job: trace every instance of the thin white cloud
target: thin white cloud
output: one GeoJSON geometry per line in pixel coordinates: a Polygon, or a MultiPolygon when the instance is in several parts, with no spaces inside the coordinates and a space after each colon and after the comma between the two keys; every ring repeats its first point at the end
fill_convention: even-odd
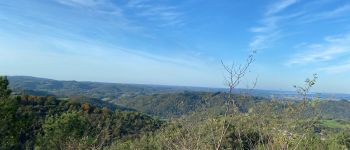
{"type": "Polygon", "coordinates": [[[294,55],[287,63],[287,65],[301,64],[302,65],[319,62],[330,61],[336,59],[345,55],[349,55],[350,53],[350,33],[347,34],[342,36],[331,37],[327,37],[324,39],[326,43],[320,44],[307,44],[302,48],[306,50],[301,51],[297,54],[294,55]]]}
{"type": "Polygon", "coordinates": [[[299,13],[283,16],[277,16],[278,13],[283,11],[287,9],[289,7],[298,2],[297,0],[281,0],[269,6],[266,11],[264,16],[261,21],[262,25],[255,27],[251,28],[251,32],[255,33],[255,35],[249,45],[251,49],[256,49],[254,50],[268,48],[272,43],[280,38],[282,33],[279,26],[279,23],[284,20],[295,17],[299,15],[299,13]]]}
{"type": "MultiPolygon", "coordinates": [[[[110,0],[55,0],[58,2],[65,5],[76,7],[89,8],[89,10],[93,10],[95,12],[109,15],[113,15],[122,18],[128,22],[137,22],[136,20],[130,19],[136,16],[141,17],[146,20],[152,22],[157,26],[180,26],[184,25],[183,14],[178,11],[177,7],[165,5],[161,3],[154,3],[153,1],[143,0],[135,0],[129,1],[125,4],[121,3],[117,5],[110,0]]],[[[141,22],[138,24],[143,24],[146,22],[141,22]]]]}
{"type": "Polygon", "coordinates": [[[136,10],[136,15],[144,18],[151,21],[159,21],[163,23],[159,24],[161,26],[180,26],[184,24],[183,15],[183,14],[179,12],[177,7],[173,6],[169,6],[165,5],[152,3],[151,1],[143,0],[137,0],[133,1],[129,1],[129,2],[126,6],[131,9],[136,10]]]}
{"type": "Polygon", "coordinates": [[[111,1],[109,0],[56,0],[58,3],[69,6],[78,8],[82,8],[87,11],[93,11],[93,12],[102,14],[107,15],[111,15],[115,17],[122,18],[125,20],[123,17],[125,17],[122,9],[111,1]],[[89,9],[86,9],[87,8],[89,9]]]}
{"type": "MultiPolygon", "coordinates": [[[[336,21],[337,19],[350,20],[350,4],[346,4],[327,11],[316,11],[312,7],[316,5],[324,5],[325,3],[324,1],[305,3],[301,5],[304,10],[297,9],[291,12],[282,14],[280,14],[299,2],[298,0],[281,0],[269,6],[263,17],[260,21],[261,25],[253,27],[250,31],[255,34],[253,38],[249,45],[251,49],[264,49],[269,47],[276,41],[289,34],[288,31],[283,30],[284,26],[288,25],[290,28],[294,26],[299,26],[306,23],[311,23],[322,20],[327,20],[336,21]]],[[[316,56],[315,54],[314,58],[324,58],[321,56],[316,56]]],[[[304,61],[310,60],[309,61],[313,60],[313,58],[309,58],[304,61]]],[[[323,55],[328,55],[328,51],[327,53],[323,55]]],[[[335,51],[334,49],[332,53],[335,51]]]]}
{"type": "Polygon", "coordinates": [[[338,64],[330,66],[324,67],[319,69],[320,71],[324,71],[331,74],[336,74],[340,73],[349,72],[350,70],[350,61],[348,61],[341,64],[338,64]]]}
{"type": "MultiPolygon", "coordinates": [[[[255,36],[253,40],[254,41],[251,41],[249,46],[250,46],[251,49],[256,50],[265,49],[269,47],[270,45],[281,37],[280,32],[281,31],[271,31],[271,32],[264,34],[260,34],[255,36]]],[[[272,30],[270,29],[265,29],[268,30],[272,30]]]]}
{"type": "Polygon", "coordinates": [[[268,16],[270,17],[263,18],[261,22],[262,22],[262,25],[261,26],[253,27],[251,30],[252,32],[257,33],[271,32],[272,31],[278,27],[277,24],[277,23],[280,19],[280,18],[273,16],[268,16]]]}
{"type": "Polygon", "coordinates": [[[10,75],[27,75],[40,76],[59,79],[70,80],[74,79],[94,81],[101,81],[135,83],[160,84],[190,85],[205,86],[216,86],[220,79],[214,79],[219,73],[218,69],[204,60],[193,56],[186,57],[173,55],[169,56],[156,55],[138,50],[134,50],[89,40],[68,40],[57,37],[38,37],[32,38],[29,36],[19,38],[13,34],[13,37],[9,36],[0,39],[3,44],[0,47],[0,64],[1,72],[10,75]],[[59,50],[67,51],[67,53],[63,53],[59,50]],[[21,69],[12,69],[14,68],[23,68],[21,69]],[[21,43],[20,45],[13,43],[21,43]],[[213,73],[217,70],[217,74],[213,73]]]}
{"type": "Polygon", "coordinates": [[[65,5],[76,6],[92,7],[95,7],[101,5],[103,5],[107,2],[104,0],[55,0],[58,2],[65,5]]]}
{"type": "Polygon", "coordinates": [[[255,35],[249,45],[251,49],[256,49],[254,50],[268,48],[273,42],[277,40],[283,36],[281,31],[279,23],[282,21],[295,17],[300,15],[300,13],[290,14],[292,15],[281,16],[277,16],[278,13],[283,11],[294,4],[297,3],[297,0],[283,0],[275,3],[269,6],[266,11],[264,17],[260,20],[261,24],[262,25],[251,28],[251,32],[255,33],[255,35]]]}
{"type": "Polygon", "coordinates": [[[297,3],[298,0],[282,0],[278,2],[271,5],[268,9],[266,13],[266,16],[270,16],[280,12],[286,9],[292,5],[296,3],[297,3]]]}
{"type": "Polygon", "coordinates": [[[334,9],[322,12],[316,13],[310,13],[307,15],[300,17],[297,21],[300,23],[298,24],[310,23],[323,20],[339,18],[350,16],[350,4],[345,4],[347,5],[340,6],[334,9]]]}
{"type": "MultiPolygon", "coordinates": [[[[9,25],[13,26],[17,26],[16,30],[11,32],[16,34],[15,35],[23,36],[20,38],[29,37],[37,37],[37,41],[46,40],[42,43],[51,43],[51,46],[55,48],[59,47],[59,49],[55,49],[58,53],[63,53],[67,52],[71,54],[73,52],[89,48],[83,47],[77,47],[73,49],[71,45],[75,45],[80,43],[69,43],[64,40],[77,40],[84,43],[97,43],[103,41],[96,38],[92,38],[76,32],[72,26],[79,26],[79,28],[87,28],[86,32],[99,33],[94,36],[102,36],[105,38],[113,37],[114,38],[118,37],[126,32],[132,32],[136,30],[135,32],[142,30],[129,23],[131,21],[123,16],[112,16],[98,15],[99,17],[90,18],[90,15],[83,16],[79,22],[72,22],[75,23],[80,23],[70,25],[66,28],[57,23],[64,21],[57,21],[57,18],[53,19],[53,17],[46,17],[39,15],[28,14],[28,16],[33,16],[37,22],[33,22],[32,20],[22,19],[20,22],[16,15],[16,17],[9,17],[4,28],[0,29],[0,32],[5,31],[9,25]],[[119,33],[118,29],[122,30],[124,32],[119,33]],[[34,29],[28,24],[33,24],[34,29]],[[24,25],[15,24],[19,22],[24,25]],[[114,30],[108,30],[112,28],[114,30]],[[40,34],[43,37],[39,37],[40,34]],[[94,24],[93,26],[89,24],[94,24]]],[[[120,44],[115,42],[113,47],[117,49],[109,48],[107,49],[116,52],[123,50],[126,53],[162,63],[166,63],[195,68],[200,68],[200,66],[208,66],[206,65],[201,65],[193,62],[202,62],[199,58],[193,57],[183,57],[184,59],[177,58],[151,54],[139,49],[130,50],[129,48],[121,48],[116,45],[120,44]]],[[[93,11],[102,10],[111,2],[108,0],[58,0],[61,4],[73,7],[72,4],[84,7],[93,7],[93,11]]],[[[167,17],[177,16],[171,12],[174,11],[175,14],[175,8],[163,6],[161,7],[147,9],[148,15],[155,15],[158,13],[162,12],[161,14],[167,17]]],[[[107,9],[111,11],[119,9],[116,5],[110,5],[109,7],[114,9],[107,9]]],[[[144,33],[137,32],[138,37],[144,33]]],[[[99,45],[104,45],[109,44],[105,42],[105,43],[99,45]]]]}
{"type": "Polygon", "coordinates": [[[350,4],[346,4],[348,5],[341,6],[337,8],[334,10],[330,11],[326,13],[325,14],[326,17],[328,18],[337,17],[344,14],[349,12],[350,10],[350,4]]]}
{"type": "Polygon", "coordinates": [[[298,12],[300,13],[291,14],[283,16],[268,16],[264,18],[263,18],[261,26],[251,28],[251,32],[255,33],[255,35],[252,40],[249,44],[250,48],[256,50],[269,48],[276,41],[285,36],[282,31],[280,23],[291,19],[299,16],[304,12],[298,12]]]}

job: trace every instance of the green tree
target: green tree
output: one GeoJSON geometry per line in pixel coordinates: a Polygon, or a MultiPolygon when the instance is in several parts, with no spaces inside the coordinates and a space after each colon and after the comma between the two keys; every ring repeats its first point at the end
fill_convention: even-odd
{"type": "Polygon", "coordinates": [[[43,129],[43,134],[38,141],[37,148],[42,149],[81,149],[85,146],[87,141],[86,137],[88,137],[87,133],[89,125],[88,120],[84,116],[77,112],[67,112],[57,116],[51,116],[46,118],[44,124],[42,125],[43,129]]]}
{"type": "Polygon", "coordinates": [[[20,130],[17,125],[18,120],[16,117],[16,113],[19,106],[19,99],[10,97],[11,91],[8,87],[9,83],[9,82],[6,77],[0,77],[0,149],[14,149],[19,148],[19,130],[20,130]]]}
{"type": "Polygon", "coordinates": [[[6,99],[10,96],[11,92],[12,91],[8,88],[9,82],[6,76],[0,76],[0,96],[1,100],[6,99]]]}

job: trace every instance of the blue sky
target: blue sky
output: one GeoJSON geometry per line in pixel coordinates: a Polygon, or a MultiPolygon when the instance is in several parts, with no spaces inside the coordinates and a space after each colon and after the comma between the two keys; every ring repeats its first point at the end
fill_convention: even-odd
{"type": "Polygon", "coordinates": [[[305,78],[310,76],[314,73],[318,73],[319,79],[314,91],[325,92],[343,92],[350,93],[350,45],[350,2],[346,0],[259,0],[241,1],[223,0],[217,1],[195,0],[41,0],[1,0],[0,5],[0,73],[8,75],[26,75],[51,78],[63,80],[81,80],[111,82],[197,86],[222,87],[224,73],[219,60],[226,62],[241,62],[253,50],[257,50],[256,59],[247,78],[243,80],[241,87],[245,87],[258,76],[258,89],[293,90],[293,85],[302,83],[305,78]]]}

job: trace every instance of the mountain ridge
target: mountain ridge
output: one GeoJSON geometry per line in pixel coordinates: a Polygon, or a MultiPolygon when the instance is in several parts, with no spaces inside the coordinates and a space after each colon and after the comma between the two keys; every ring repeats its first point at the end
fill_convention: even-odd
{"type": "MultiPolygon", "coordinates": [[[[116,83],[106,82],[85,81],[65,80],[58,80],[47,78],[28,76],[8,76],[10,83],[10,87],[15,91],[32,91],[33,93],[38,92],[44,95],[46,94],[48,95],[52,94],[58,96],[73,96],[80,95],[93,94],[95,98],[118,98],[122,96],[133,94],[145,94],[168,93],[189,91],[202,92],[225,92],[228,90],[224,88],[198,87],[192,86],[161,85],[151,84],[116,83]]],[[[298,94],[294,91],[267,90],[265,89],[246,89],[238,88],[235,93],[243,93],[255,96],[259,96],[271,98],[273,97],[280,98],[298,99],[298,94]]],[[[309,94],[309,97],[324,99],[339,100],[350,100],[350,94],[342,93],[318,93],[314,92],[314,93],[309,94]]]]}

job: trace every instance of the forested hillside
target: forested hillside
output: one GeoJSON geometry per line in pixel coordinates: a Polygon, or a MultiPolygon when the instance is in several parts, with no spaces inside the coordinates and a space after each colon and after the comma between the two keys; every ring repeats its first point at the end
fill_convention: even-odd
{"type": "MultiPolygon", "coordinates": [[[[212,113],[218,114],[222,113],[221,107],[225,104],[226,97],[225,93],[221,92],[180,92],[178,93],[168,93],[145,95],[141,95],[132,97],[124,98],[119,99],[114,102],[115,104],[122,105],[126,107],[133,108],[139,111],[156,116],[159,116],[164,118],[179,117],[183,115],[187,115],[196,111],[206,110],[207,108],[211,109],[212,113]]],[[[253,107],[256,104],[263,101],[268,101],[268,99],[260,97],[255,97],[244,95],[239,95],[234,95],[237,100],[237,104],[241,112],[248,112],[249,108],[253,107]]]]}
{"type": "MultiPolygon", "coordinates": [[[[209,111],[209,110],[213,113],[218,114],[223,113],[223,107],[227,98],[226,93],[222,92],[181,92],[179,93],[169,93],[146,95],[142,95],[124,98],[119,99],[113,102],[113,103],[137,110],[154,116],[158,116],[164,118],[179,117],[183,115],[187,115],[196,111],[203,111],[201,110],[209,111]]],[[[350,101],[344,100],[339,101],[327,100],[320,100],[316,108],[315,109],[322,117],[327,118],[341,119],[350,120],[350,101]]],[[[288,102],[294,102],[298,103],[298,101],[281,99],[279,100],[273,100],[268,98],[237,94],[234,94],[235,99],[240,112],[246,113],[259,106],[274,103],[274,101],[278,101],[275,105],[281,109],[287,107],[288,102]]],[[[304,113],[307,114],[311,111],[309,110],[305,110],[304,113]]]]}
{"type": "Polygon", "coordinates": [[[160,128],[163,122],[140,113],[136,112],[132,112],[128,109],[116,106],[110,109],[101,105],[95,106],[96,102],[89,103],[73,100],[58,100],[52,96],[32,96],[28,95],[16,96],[10,96],[11,91],[7,87],[8,82],[5,77],[0,77],[0,83],[1,87],[0,92],[0,149],[75,149],[100,148],[112,145],[113,142],[136,138],[145,133],[154,131],[160,128]]]}
{"type": "MultiPolygon", "coordinates": [[[[113,100],[117,99],[143,95],[159,94],[163,93],[167,94],[168,93],[195,92],[228,92],[228,90],[224,88],[191,87],[187,86],[175,86],[157,85],[135,84],[110,83],[96,82],[70,81],[64,81],[42,78],[26,76],[10,76],[7,78],[11,81],[10,86],[13,91],[21,93],[26,92],[27,94],[41,96],[54,95],[59,97],[80,96],[84,96],[94,98],[109,100],[113,100]]],[[[271,90],[249,89],[236,89],[233,93],[240,94],[245,93],[254,96],[268,98],[274,97],[275,98],[283,98],[287,97],[297,99],[297,92],[293,91],[279,91],[271,90]]],[[[350,100],[350,94],[332,93],[308,93],[309,97],[318,97],[324,100],[350,100]]]]}
{"type": "MultiPolygon", "coordinates": [[[[187,91],[157,92],[149,94],[134,94],[108,101],[104,101],[89,94],[73,95],[62,97],[56,97],[55,90],[61,87],[48,88],[48,82],[31,84],[34,94],[39,87],[44,87],[51,96],[30,95],[27,91],[17,91],[12,93],[8,86],[9,82],[6,77],[0,77],[0,129],[0,149],[145,149],[255,149],[350,149],[350,141],[349,100],[335,101],[315,100],[304,97],[305,100],[271,99],[243,94],[236,94],[224,92],[203,92],[187,91]]],[[[26,85],[23,83],[14,85],[26,85]]]]}
{"type": "MultiPolygon", "coordinates": [[[[11,88],[16,93],[26,93],[27,95],[46,96],[55,96],[59,99],[68,99],[79,102],[87,102],[97,106],[107,107],[112,110],[116,109],[135,110],[154,116],[162,118],[178,117],[206,108],[211,108],[210,110],[217,114],[222,113],[222,108],[227,98],[223,89],[213,89],[189,87],[164,86],[150,85],[125,84],[109,83],[88,82],[66,81],[60,81],[48,79],[23,76],[14,76],[9,78],[11,88]]],[[[321,98],[322,102],[317,107],[318,112],[324,117],[339,119],[350,119],[350,101],[346,100],[327,100],[327,98],[321,98]]],[[[234,95],[241,112],[247,112],[253,107],[262,103],[268,103],[272,100],[270,97],[252,96],[246,91],[242,90],[234,95]]],[[[284,98],[282,94],[274,97],[274,99],[283,102],[290,100],[297,100],[297,97],[292,99],[284,98]]],[[[267,91],[262,91],[256,90],[251,92],[255,95],[267,95],[262,93],[274,94],[267,91]]],[[[292,92],[287,92],[285,97],[290,97],[292,92]]],[[[331,96],[329,99],[333,99],[331,96]]]]}
{"type": "Polygon", "coordinates": [[[89,82],[67,81],[61,81],[43,78],[39,78],[26,76],[11,76],[7,78],[9,78],[11,90],[12,89],[17,92],[25,92],[32,95],[46,96],[47,95],[53,95],[61,97],[78,96],[85,96],[102,99],[104,98],[111,99],[116,99],[122,97],[126,97],[136,95],[142,95],[156,93],[160,93],[179,92],[189,90],[193,91],[208,90],[207,88],[186,87],[174,86],[149,85],[135,84],[108,83],[96,82],[89,82]]]}

